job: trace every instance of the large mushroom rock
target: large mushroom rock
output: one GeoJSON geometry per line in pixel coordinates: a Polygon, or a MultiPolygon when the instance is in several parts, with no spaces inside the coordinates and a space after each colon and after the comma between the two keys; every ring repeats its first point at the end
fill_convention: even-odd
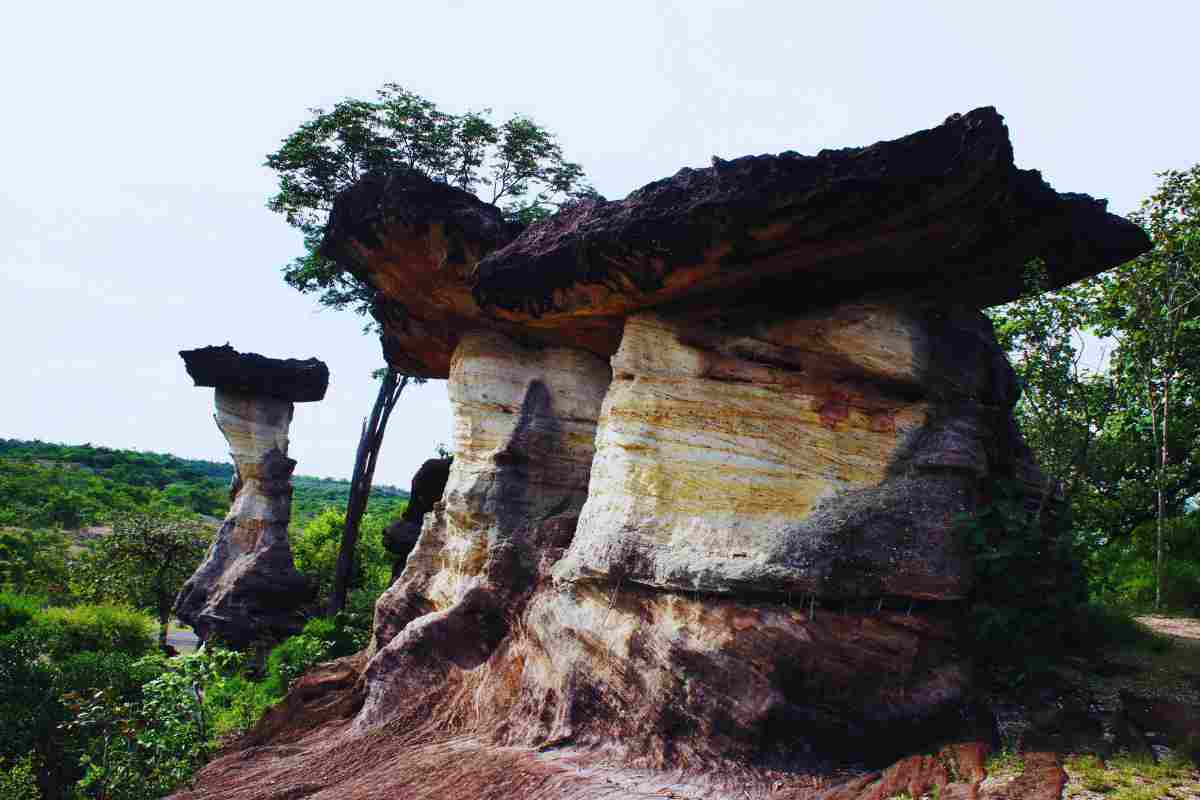
{"type": "Polygon", "coordinates": [[[408,503],[400,518],[391,523],[383,530],[383,545],[394,556],[393,579],[397,578],[404,568],[406,562],[419,537],[424,516],[432,510],[435,503],[440,501],[449,477],[452,458],[436,458],[425,460],[412,479],[408,503]]]}
{"type": "MultiPolygon", "coordinates": [[[[442,786],[480,786],[479,796],[576,797],[637,797],[633,768],[655,768],[640,786],[679,788],[680,796],[875,797],[898,786],[945,782],[937,762],[919,759],[827,794],[830,763],[886,766],[891,759],[979,738],[971,717],[971,663],[961,635],[974,582],[955,524],[988,500],[1000,479],[1023,486],[1029,508],[1045,511],[1048,486],[1013,423],[1014,376],[980,308],[1016,297],[1029,261],[1040,257],[1054,286],[1097,272],[1149,249],[1145,234],[1088,196],[1056,194],[1035,172],[1015,169],[1006,129],[994,109],[978,109],[933,129],[861,149],[751,157],[678,173],[615,202],[588,199],[518,233],[466,195],[408,174],[371,177],[338,197],[322,251],[375,286],[385,354],[397,369],[448,379],[455,422],[454,460],[443,497],[428,514],[402,574],[379,600],[365,670],[353,690],[361,706],[335,742],[314,738],[300,751],[335,769],[354,753],[364,766],[285,787],[266,754],[223,789],[264,779],[259,797],[291,789],[315,796],[353,790],[369,765],[391,791],[427,797],[418,765],[440,746],[449,749],[442,786]],[[538,770],[553,762],[581,783],[577,791],[538,770]],[[484,767],[495,758],[513,759],[511,781],[484,767]]],[[[1043,583],[1051,591],[1060,566],[1047,562],[1043,583]]]]}
{"type": "Polygon", "coordinates": [[[980,307],[1016,296],[1031,258],[1043,259],[1052,284],[1062,284],[1134,256],[1149,246],[1143,232],[1088,197],[1056,194],[1032,171],[1017,170],[1000,115],[982,108],[931,130],[861,149],[740,159],[656,182],[617,202],[586,200],[502,243],[486,212],[443,187],[428,192],[410,175],[365,182],[340,198],[323,247],[381,289],[377,307],[389,359],[448,378],[456,425],[456,456],[443,502],[430,513],[402,576],[380,601],[358,729],[368,729],[462,680],[474,687],[471,713],[479,729],[511,745],[570,739],[666,767],[682,754],[741,763],[819,755],[863,756],[864,740],[911,744],[936,733],[968,696],[970,670],[956,633],[974,576],[957,528],[1000,478],[1022,482],[1034,508],[1046,486],[1011,420],[1017,382],[980,307]],[[427,201],[421,216],[407,210],[408,194],[427,201]]]}
{"type": "Polygon", "coordinates": [[[279,638],[299,629],[302,622],[298,609],[312,598],[314,587],[295,569],[287,533],[292,496],[291,475],[297,462],[287,457],[289,428],[295,403],[321,400],[328,385],[328,368],[318,360],[274,360],[252,353],[242,354],[227,345],[180,352],[197,386],[215,386],[216,424],[228,442],[235,469],[231,508],[203,562],[185,584],[176,600],[175,615],[195,628],[200,638],[216,637],[235,646],[245,646],[261,639],[279,638]]]}
{"type": "Polygon", "coordinates": [[[609,358],[619,345],[625,315],[667,304],[714,309],[760,304],[787,313],[888,289],[979,307],[1011,300],[1024,288],[1025,263],[1032,257],[1043,258],[1051,285],[1062,285],[1123,262],[1149,248],[1148,239],[1138,226],[1106,212],[1105,203],[1084,195],[1055,193],[1036,171],[1016,169],[1006,126],[994,108],[979,108],[934,128],[866,147],[741,158],[679,173],[641,188],[620,201],[585,200],[523,231],[505,227],[497,210],[466,193],[410,173],[371,177],[348,189],[336,200],[321,251],[382,290],[376,314],[383,324],[385,353],[391,364],[414,374],[445,378],[460,335],[479,328],[501,330],[528,340],[581,348],[609,358]]]}

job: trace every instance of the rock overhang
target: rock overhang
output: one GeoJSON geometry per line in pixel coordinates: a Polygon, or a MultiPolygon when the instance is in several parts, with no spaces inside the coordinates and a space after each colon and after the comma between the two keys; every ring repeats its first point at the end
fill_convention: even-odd
{"type": "Polygon", "coordinates": [[[505,223],[498,209],[465,192],[410,173],[370,176],[342,193],[335,202],[321,252],[378,289],[375,313],[382,325],[385,357],[396,368],[427,377],[446,378],[453,350],[464,331],[491,329],[535,343],[575,346],[608,358],[616,352],[625,318],[640,311],[671,309],[701,315],[745,308],[786,315],[860,296],[892,293],[980,308],[1015,299],[1025,288],[1025,264],[1041,257],[1051,287],[1063,286],[1131,259],[1151,247],[1141,228],[1107,211],[1105,201],[1053,190],[1036,170],[1017,169],[1004,119],[990,106],[949,117],[942,125],[868,147],[743,157],[700,169],[684,169],[615,201],[588,198],[524,229],[505,223]]]}

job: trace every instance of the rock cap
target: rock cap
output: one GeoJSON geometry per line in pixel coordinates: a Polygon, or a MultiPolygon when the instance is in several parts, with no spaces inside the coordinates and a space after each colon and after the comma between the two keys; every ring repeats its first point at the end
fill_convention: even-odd
{"type": "Polygon", "coordinates": [[[1042,258],[1050,288],[1057,288],[1127,261],[1151,247],[1140,226],[1108,212],[1104,201],[1080,194],[1055,192],[1036,170],[1017,169],[1006,124],[993,107],[950,116],[943,124],[890,141],[808,155],[790,152],[722,160],[648,184],[620,200],[586,199],[524,229],[504,223],[500,211],[467,192],[410,172],[369,175],[337,195],[320,252],[378,290],[373,312],[383,328],[384,356],[392,366],[414,375],[445,378],[458,340],[469,330],[492,330],[550,346],[569,345],[611,358],[619,342],[624,318],[649,309],[672,308],[719,315],[737,309],[763,309],[790,315],[882,292],[924,298],[933,304],[985,307],[1011,301],[1026,290],[1026,262],[1042,258]]]}
{"type": "Polygon", "coordinates": [[[329,373],[327,365],[318,359],[273,359],[254,353],[240,353],[229,344],[180,351],[188,373],[193,379],[196,386],[220,388],[250,394],[263,395],[294,402],[312,402],[322,400],[328,387],[329,373]]]}

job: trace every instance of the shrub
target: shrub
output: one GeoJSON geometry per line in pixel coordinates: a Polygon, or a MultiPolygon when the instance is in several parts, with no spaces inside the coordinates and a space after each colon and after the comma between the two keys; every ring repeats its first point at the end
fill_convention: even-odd
{"type": "Polygon", "coordinates": [[[56,691],[60,694],[75,692],[88,696],[98,691],[109,690],[119,698],[130,699],[136,698],[145,684],[158,677],[165,668],[165,658],[137,658],[125,652],[113,651],[85,651],[64,656],[57,665],[55,680],[56,691]]]}
{"type": "Polygon", "coordinates": [[[81,605],[72,607],[44,609],[37,614],[29,626],[41,644],[44,653],[56,661],[61,661],[72,655],[87,651],[113,651],[135,656],[144,655],[152,649],[155,626],[150,617],[131,609],[109,605],[81,605]]]}
{"type": "Polygon", "coordinates": [[[269,692],[279,697],[283,696],[294,681],[312,666],[328,659],[333,642],[303,633],[289,638],[272,650],[268,658],[267,675],[264,684],[269,692]]]}
{"type": "Polygon", "coordinates": [[[62,708],[54,691],[52,667],[41,658],[40,643],[27,627],[0,637],[0,732],[0,759],[19,758],[50,741],[56,726],[62,718],[62,708]]]}
{"type": "Polygon", "coordinates": [[[1019,681],[1050,666],[1051,660],[1058,655],[1075,611],[1087,600],[1087,586],[1079,560],[1074,552],[1066,518],[1056,515],[1039,520],[1026,506],[1023,487],[1015,482],[999,481],[992,485],[992,502],[963,520],[962,532],[973,561],[975,583],[971,613],[971,633],[975,652],[1019,681]],[[1046,529],[1045,522],[1053,523],[1053,529],[1046,529]]]}
{"type": "Polygon", "coordinates": [[[29,623],[41,608],[42,602],[39,598],[7,592],[0,592],[0,635],[6,634],[29,623]]]}
{"type": "Polygon", "coordinates": [[[148,800],[159,798],[186,782],[213,750],[213,739],[204,706],[199,699],[224,681],[229,672],[240,668],[242,660],[237,653],[202,648],[198,653],[167,659],[154,655],[136,662],[135,669],[161,670],[157,676],[143,684],[140,698],[125,701],[110,690],[73,698],[73,718],[68,727],[79,734],[85,744],[80,762],[84,774],[76,786],[82,795],[125,800],[148,800]]]}
{"type": "Polygon", "coordinates": [[[29,753],[8,765],[0,759],[0,796],[6,800],[41,800],[41,793],[36,782],[32,753],[29,753]]]}
{"type": "Polygon", "coordinates": [[[238,674],[226,678],[210,687],[204,697],[204,710],[209,718],[213,736],[218,742],[223,738],[242,734],[255,724],[266,710],[281,698],[281,694],[274,693],[266,682],[257,682],[247,679],[244,675],[238,674]]]}
{"type": "MultiPolygon", "coordinates": [[[[345,511],[329,505],[300,529],[289,531],[296,568],[317,582],[321,597],[327,597],[332,587],[345,521],[345,511]]],[[[385,515],[371,513],[363,517],[355,550],[350,585],[352,589],[369,587],[375,589],[377,594],[387,587],[390,580],[393,556],[383,547],[382,532],[389,518],[385,515]]]]}

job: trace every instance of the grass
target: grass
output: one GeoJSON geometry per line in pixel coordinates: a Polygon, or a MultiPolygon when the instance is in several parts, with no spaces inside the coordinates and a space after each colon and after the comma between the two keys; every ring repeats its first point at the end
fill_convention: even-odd
{"type": "Polygon", "coordinates": [[[1081,798],[1099,795],[1109,800],[1161,800],[1175,796],[1182,797],[1200,792],[1200,784],[1197,780],[1194,765],[1180,757],[1171,757],[1156,764],[1148,759],[1141,759],[1126,755],[1118,755],[1105,762],[1092,755],[1077,755],[1067,759],[1063,765],[1071,779],[1065,794],[1066,798],[1081,798]]]}
{"type": "Polygon", "coordinates": [[[987,759],[985,767],[988,775],[997,778],[1017,777],[1024,773],[1024,761],[1018,753],[1011,749],[1006,748],[991,754],[987,759]]]}

